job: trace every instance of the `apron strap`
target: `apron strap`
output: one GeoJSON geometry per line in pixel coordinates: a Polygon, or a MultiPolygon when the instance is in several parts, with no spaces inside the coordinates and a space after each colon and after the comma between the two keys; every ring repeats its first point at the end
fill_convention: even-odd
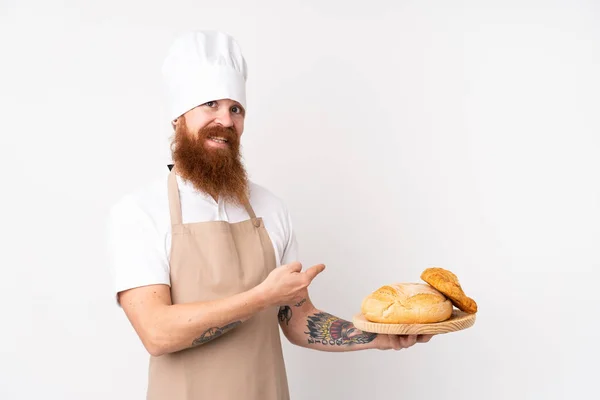
{"type": "Polygon", "coordinates": [[[246,199],[243,204],[247,212],[251,219],[256,219],[256,216],[248,200],[246,199]]]}
{"type": "Polygon", "coordinates": [[[169,204],[171,223],[173,225],[182,223],[182,216],[180,200],[179,192],[175,172],[170,165],[170,171],[168,179],[168,194],[169,204]]]}
{"type": "Polygon", "coordinates": [[[256,228],[260,227],[260,221],[256,216],[253,209],[252,208],[248,199],[246,198],[244,202],[244,206],[247,212],[251,219],[253,224],[256,228]]]}

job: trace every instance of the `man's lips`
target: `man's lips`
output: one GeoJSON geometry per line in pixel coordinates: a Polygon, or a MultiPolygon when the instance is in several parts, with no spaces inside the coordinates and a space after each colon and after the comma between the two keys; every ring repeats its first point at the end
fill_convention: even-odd
{"type": "Polygon", "coordinates": [[[217,143],[226,143],[230,142],[226,138],[217,136],[212,136],[207,139],[213,141],[217,143]]]}
{"type": "Polygon", "coordinates": [[[215,148],[229,149],[231,145],[232,141],[231,143],[229,139],[221,136],[210,136],[205,140],[206,145],[210,147],[215,148]]]}

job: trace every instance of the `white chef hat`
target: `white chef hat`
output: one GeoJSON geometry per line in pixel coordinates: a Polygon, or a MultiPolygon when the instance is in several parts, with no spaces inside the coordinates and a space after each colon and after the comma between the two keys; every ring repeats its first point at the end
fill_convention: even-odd
{"type": "Polygon", "coordinates": [[[166,88],[170,120],[174,120],[191,109],[207,102],[222,99],[230,99],[238,102],[246,109],[246,92],[247,66],[240,47],[233,37],[225,33],[217,31],[190,31],[176,38],[170,48],[164,61],[162,70],[166,88]]]}

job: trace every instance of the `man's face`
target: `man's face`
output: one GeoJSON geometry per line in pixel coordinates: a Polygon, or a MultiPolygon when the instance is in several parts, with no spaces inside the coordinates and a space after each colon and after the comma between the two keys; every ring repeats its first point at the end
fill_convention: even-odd
{"type": "Polygon", "coordinates": [[[244,111],[238,103],[230,100],[217,100],[201,105],[189,111],[175,121],[175,137],[171,147],[176,170],[182,177],[189,181],[197,188],[215,197],[219,196],[238,203],[241,201],[247,190],[247,176],[241,161],[240,148],[240,140],[244,125],[244,111]]]}
{"type": "MultiPolygon", "coordinates": [[[[242,134],[244,129],[245,112],[240,104],[234,101],[227,99],[223,99],[205,103],[185,113],[184,115],[188,130],[193,133],[197,133],[202,129],[213,126],[221,126],[227,128],[233,128],[238,135],[238,141],[242,134]]],[[[211,140],[206,142],[207,148],[224,148],[228,147],[223,144],[211,140]]]]}

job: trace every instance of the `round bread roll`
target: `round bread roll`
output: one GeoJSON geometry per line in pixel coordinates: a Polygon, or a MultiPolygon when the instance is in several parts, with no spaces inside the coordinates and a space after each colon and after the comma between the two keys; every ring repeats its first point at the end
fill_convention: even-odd
{"type": "Polygon", "coordinates": [[[362,303],[361,310],[365,318],[370,322],[397,324],[419,324],[440,322],[449,319],[452,313],[453,305],[444,295],[430,285],[418,283],[399,283],[383,286],[366,297],[362,303]]]}

